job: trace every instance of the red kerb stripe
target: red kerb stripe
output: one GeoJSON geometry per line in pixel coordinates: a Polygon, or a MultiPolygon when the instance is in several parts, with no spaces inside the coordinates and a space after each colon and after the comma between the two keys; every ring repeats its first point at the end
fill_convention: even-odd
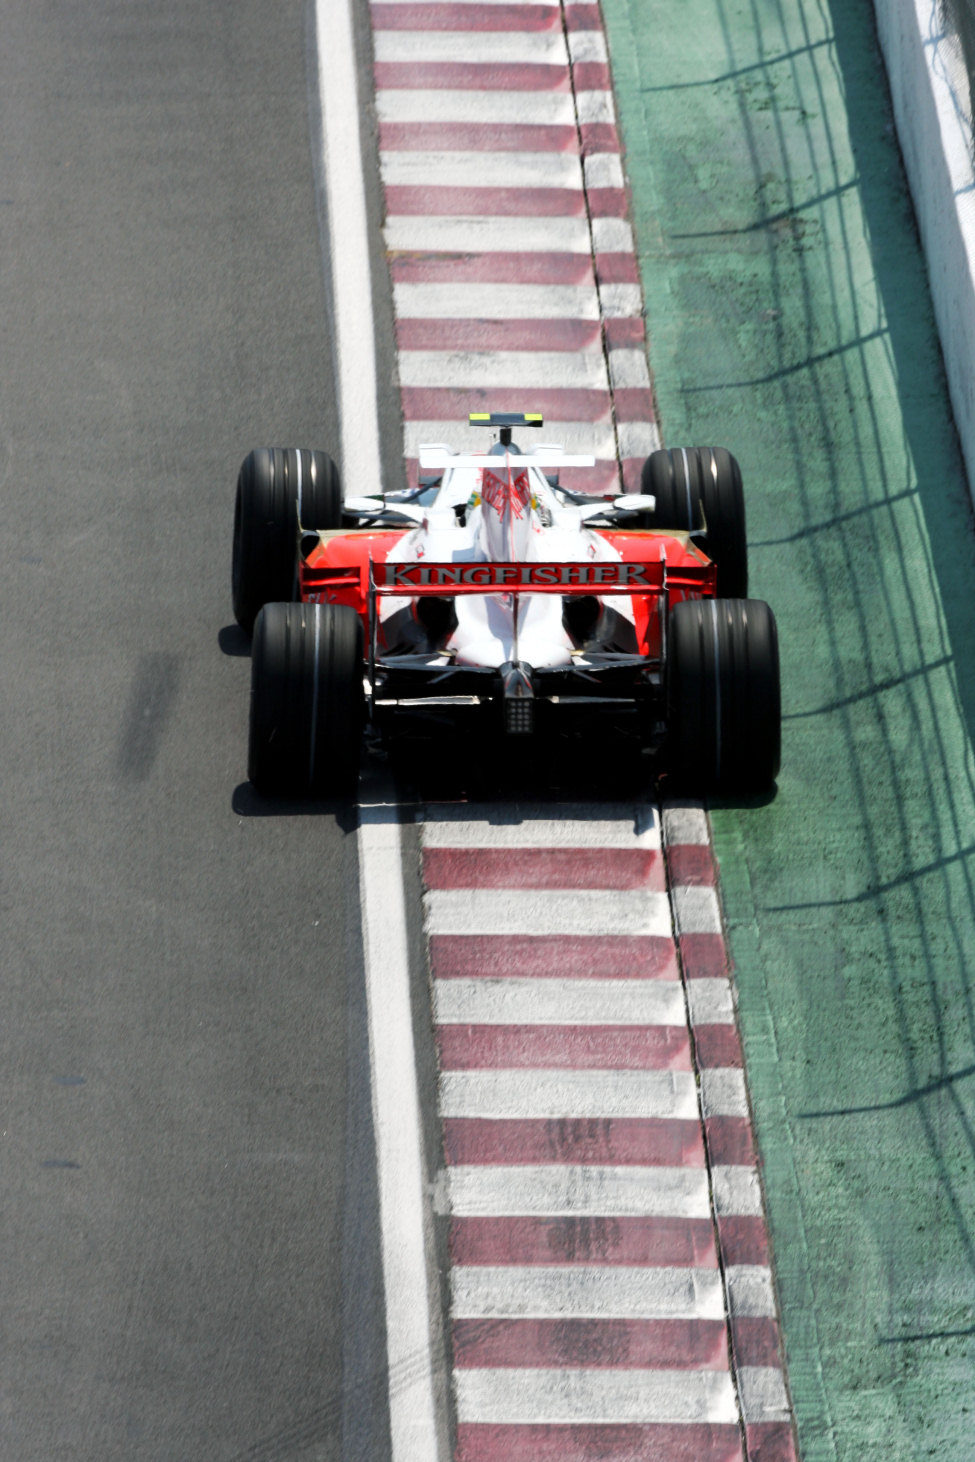
{"type": "Polygon", "coordinates": [[[423,875],[426,886],[432,889],[515,889],[665,890],[663,857],[658,851],[638,849],[450,849],[436,848],[423,851],[423,875]]]}
{"type": "Polygon", "coordinates": [[[523,386],[498,386],[462,390],[446,387],[402,387],[401,392],[403,414],[407,420],[432,421],[463,421],[470,411],[519,411],[525,409],[526,398],[530,396],[532,409],[542,413],[547,426],[564,422],[602,424],[609,421],[611,409],[611,399],[608,391],[577,388],[528,390],[523,386]]]}
{"type": "MultiPolygon", "coordinates": [[[[452,62],[378,62],[373,65],[376,90],[389,89],[428,90],[435,89],[487,90],[493,92],[530,91],[547,91],[566,92],[570,90],[568,66],[532,63],[452,62]]],[[[602,67],[604,79],[599,89],[607,89],[608,68],[602,67]]]]}
{"type": "Polygon", "coordinates": [[[796,1462],[797,1454],[791,1426],[784,1422],[768,1422],[766,1423],[751,1423],[746,1426],[747,1453],[749,1462],[796,1462]]]}
{"type": "Polygon", "coordinates": [[[602,937],[582,936],[533,936],[433,935],[430,939],[431,970],[437,978],[468,977],[477,975],[578,978],[656,978],[673,979],[678,977],[674,942],[668,937],[624,935],[602,937]]]}
{"type": "Polygon", "coordinates": [[[754,1166],[757,1161],[749,1119],[745,1117],[722,1116],[706,1118],[705,1125],[709,1153],[712,1165],[754,1166]]]}
{"type": "Polygon", "coordinates": [[[553,252],[418,253],[392,251],[390,255],[390,272],[395,283],[458,283],[491,282],[511,284],[594,285],[591,257],[585,254],[553,252]]]}
{"type": "Polygon", "coordinates": [[[733,1024],[694,1025],[694,1036],[697,1066],[702,1069],[729,1068],[742,1068],[744,1064],[743,1055],[737,1030],[733,1024]]]}
{"type": "MultiPolygon", "coordinates": [[[[598,349],[600,345],[600,323],[595,320],[557,319],[547,320],[517,319],[495,320],[473,319],[408,319],[396,321],[397,346],[402,350],[449,350],[494,351],[514,350],[559,351],[579,352],[598,349]]],[[[642,323],[638,322],[642,328],[638,344],[643,344],[642,323]]]]}
{"type": "Polygon", "coordinates": [[[570,124],[520,124],[500,119],[494,123],[410,122],[382,122],[379,128],[379,144],[381,149],[395,151],[417,151],[568,152],[577,149],[578,135],[575,126],[570,124]]]}
{"type": "Polygon", "coordinates": [[[717,1222],[724,1264],[769,1264],[768,1236],[764,1217],[760,1215],[719,1216],[717,1222]]]}
{"type": "Polygon", "coordinates": [[[724,1321],[595,1319],[541,1320],[460,1319],[452,1324],[454,1366],[461,1369],[474,1368],[696,1369],[725,1370],[729,1369],[728,1332],[724,1321]]]}
{"type": "Polygon", "coordinates": [[[582,189],[493,187],[426,186],[390,185],[385,190],[387,216],[476,216],[579,217],[586,212],[586,200],[582,189]]]}
{"type": "Polygon", "coordinates": [[[713,1226],[710,1219],[682,1219],[659,1217],[472,1217],[451,1219],[449,1230],[450,1258],[454,1265],[583,1265],[675,1267],[716,1267],[717,1261],[713,1226]]]}
{"type": "Polygon", "coordinates": [[[679,844],[668,846],[666,854],[671,885],[676,886],[716,886],[716,873],[710,845],[679,844]]]}
{"type": "Polygon", "coordinates": [[[685,1027],[628,1027],[441,1025],[436,1028],[441,1070],[508,1069],[691,1070],[688,1034],[685,1027]]]}
{"type": "Polygon", "coordinates": [[[596,255],[596,272],[599,282],[605,284],[640,284],[640,278],[634,254],[627,252],[601,252],[596,255]]]}
{"type": "Polygon", "coordinates": [[[730,1319],[736,1360],[739,1366],[782,1367],[778,1325],[776,1321],[770,1317],[735,1316],[730,1319]]]}
{"type": "MultiPolygon", "coordinates": [[[[743,1462],[738,1426],[703,1423],[665,1423],[645,1425],[607,1424],[561,1424],[515,1425],[462,1423],[458,1425],[455,1462],[743,1462]]],[[[776,1456],[768,1462],[792,1462],[776,1456]]],[[[757,1462],[757,1454],[750,1452],[750,1462],[757,1462]]]]}
{"type": "Polygon", "coordinates": [[[679,941],[682,965],[687,978],[719,978],[728,976],[729,968],[727,952],[723,936],[719,934],[699,933],[680,936],[679,941]]]}
{"type": "Polygon", "coordinates": [[[369,6],[373,30],[504,32],[542,32],[559,29],[561,25],[560,7],[551,5],[513,4],[485,5],[439,3],[419,3],[404,5],[385,4],[377,0],[369,6]]]}
{"type": "Polygon", "coordinates": [[[700,1168],[704,1165],[704,1148],[700,1123],[695,1120],[664,1119],[580,1118],[521,1119],[447,1118],[443,1122],[445,1155],[448,1164],[524,1165],[529,1164],[605,1165],[610,1166],[635,1165],[700,1168]]]}
{"type": "Polygon", "coordinates": [[[587,30],[598,31],[602,29],[602,21],[599,6],[595,4],[565,4],[563,10],[566,26],[569,31],[587,30]]]}

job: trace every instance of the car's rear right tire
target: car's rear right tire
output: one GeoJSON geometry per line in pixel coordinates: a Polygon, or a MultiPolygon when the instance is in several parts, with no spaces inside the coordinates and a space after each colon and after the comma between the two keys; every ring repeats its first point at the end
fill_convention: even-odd
{"type": "Polygon", "coordinates": [[[242,463],[237,482],[234,520],[232,582],[234,615],[241,627],[250,632],[262,604],[293,598],[296,582],[299,529],[318,531],[341,527],[343,493],[338,470],[333,460],[324,452],[300,448],[264,447],[250,452],[242,463]]]}
{"type": "Polygon", "coordinates": [[[766,792],[774,782],[780,767],[781,715],[777,629],[771,609],[763,601],[707,599],[678,603],[669,616],[667,666],[668,730],[671,766],[682,782],[706,792],[733,794],[766,792]]]}
{"type": "Polygon", "coordinates": [[[359,766],[364,706],[363,677],[363,631],[360,618],[352,608],[328,604],[268,603],[259,611],[254,628],[249,737],[248,778],[261,794],[273,796],[347,797],[354,793],[359,766]]]}

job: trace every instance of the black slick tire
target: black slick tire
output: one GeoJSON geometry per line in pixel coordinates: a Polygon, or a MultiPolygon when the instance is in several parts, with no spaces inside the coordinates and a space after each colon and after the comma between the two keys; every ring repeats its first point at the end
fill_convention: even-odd
{"type": "Polygon", "coordinates": [[[304,797],[346,797],[354,794],[360,757],[364,704],[363,681],[363,629],[358,614],[349,607],[326,604],[270,603],[261,608],[254,625],[250,714],[248,776],[262,795],[304,797]]]}
{"type": "Polygon", "coordinates": [[[729,794],[756,794],[770,789],[779,771],[781,732],[780,682],[777,631],[771,608],[761,600],[709,600],[680,602],[669,615],[667,661],[668,734],[671,767],[683,783],[701,791],[729,794]]]}
{"type": "Polygon", "coordinates": [[[341,526],[342,488],[336,464],[323,452],[299,448],[264,447],[250,452],[241,465],[236,488],[233,541],[232,584],[234,616],[243,629],[250,631],[262,604],[290,599],[295,591],[299,529],[319,531],[341,526]]]}
{"type": "Polygon", "coordinates": [[[654,511],[641,515],[641,526],[685,531],[698,530],[706,523],[706,532],[693,540],[717,566],[718,595],[725,598],[745,598],[748,586],[747,544],[744,498],[740,467],[734,456],[725,448],[664,448],[649,455],[641,472],[641,491],[656,498],[654,511]]]}

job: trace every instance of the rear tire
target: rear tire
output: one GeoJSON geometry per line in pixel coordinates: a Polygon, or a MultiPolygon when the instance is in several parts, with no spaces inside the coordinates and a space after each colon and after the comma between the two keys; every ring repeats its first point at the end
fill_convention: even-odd
{"type": "Polygon", "coordinates": [[[781,714],[777,630],[771,608],[760,600],[711,600],[679,602],[669,616],[667,674],[669,735],[672,768],[682,779],[706,791],[735,794],[764,792],[772,786],[780,766],[781,714]]]}
{"type": "Polygon", "coordinates": [[[248,778],[261,794],[272,795],[343,797],[354,793],[359,765],[364,704],[363,681],[363,629],[358,614],[350,607],[327,604],[269,603],[259,612],[254,628],[249,736],[248,778]]]}
{"type": "Polygon", "coordinates": [[[718,594],[724,598],[743,598],[747,595],[748,577],[745,511],[741,472],[738,462],[726,448],[660,449],[645,460],[641,475],[641,491],[656,497],[656,507],[646,517],[648,527],[687,531],[701,528],[703,518],[707,532],[693,540],[717,566],[718,594]]]}
{"type": "Polygon", "coordinates": [[[234,615],[241,627],[250,632],[261,605],[294,597],[299,528],[318,531],[341,526],[342,490],[337,466],[326,453],[304,448],[257,448],[244,459],[238,477],[235,503],[232,578],[234,615]]]}

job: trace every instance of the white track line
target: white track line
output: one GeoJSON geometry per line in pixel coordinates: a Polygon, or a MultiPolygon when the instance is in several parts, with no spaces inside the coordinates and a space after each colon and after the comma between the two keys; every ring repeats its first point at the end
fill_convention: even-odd
{"type": "MultiPolygon", "coordinates": [[[[443,1353],[433,1338],[439,1331],[439,1306],[432,1305],[426,1246],[428,1199],[423,1179],[419,1099],[412,1031],[402,855],[395,810],[388,805],[361,808],[358,841],[363,938],[387,1349],[391,1462],[440,1462],[448,1451],[441,1429],[433,1355],[443,1353]]],[[[359,495],[381,487],[370,257],[359,127],[360,108],[350,0],[316,0],[311,47],[317,86],[313,115],[321,127],[315,161],[324,216],[321,221],[332,324],[336,389],[346,493],[359,495]]]]}
{"type": "Polygon", "coordinates": [[[359,126],[360,107],[356,79],[356,60],[349,0],[316,0],[315,11],[318,97],[322,131],[317,164],[325,206],[336,387],[342,447],[341,458],[346,495],[370,494],[381,487],[375,352],[369,244],[359,126]]]}
{"type": "Polygon", "coordinates": [[[434,1314],[426,1256],[427,1197],[423,1177],[420,1108],[413,1037],[401,840],[396,808],[391,801],[361,806],[358,836],[365,975],[367,997],[373,1114],[377,1159],[389,1377],[389,1399],[393,1462],[435,1462],[440,1455],[433,1361],[434,1314]]]}

